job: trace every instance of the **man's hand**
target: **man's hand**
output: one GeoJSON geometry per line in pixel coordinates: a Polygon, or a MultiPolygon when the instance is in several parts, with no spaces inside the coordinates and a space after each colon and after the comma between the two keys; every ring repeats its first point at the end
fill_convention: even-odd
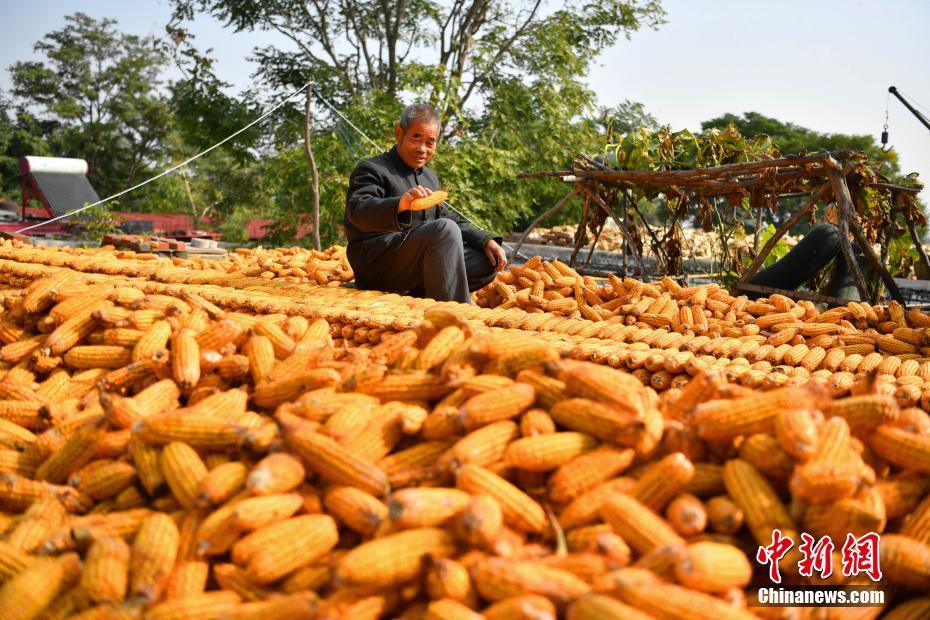
{"type": "Polygon", "coordinates": [[[489,239],[484,249],[485,254],[490,264],[494,266],[494,270],[498,272],[504,269],[507,264],[507,259],[506,254],[502,247],[493,239],[489,239]]]}
{"type": "Polygon", "coordinates": [[[402,212],[410,210],[410,207],[414,200],[428,196],[432,193],[432,190],[418,184],[417,186],[407,191],[400,199],[398,208],[398,212],[402,212]]]}

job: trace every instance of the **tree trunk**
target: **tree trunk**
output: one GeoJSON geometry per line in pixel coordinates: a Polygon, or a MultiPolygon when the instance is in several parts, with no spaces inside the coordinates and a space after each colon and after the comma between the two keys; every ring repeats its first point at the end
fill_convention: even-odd
{"type": "Polygon", "coordinates": [[[305,153],[310,164],[311,170],[311,194],[312,200],[311,221],[313,237],[314,249],[321,250],[321,243],[319,227],[320,221],[318,170],[316,165],[311,143],[312,127],[312,106],[313,86],[312,82],[308,86],[306,95],[305,112],[305,153]]]}

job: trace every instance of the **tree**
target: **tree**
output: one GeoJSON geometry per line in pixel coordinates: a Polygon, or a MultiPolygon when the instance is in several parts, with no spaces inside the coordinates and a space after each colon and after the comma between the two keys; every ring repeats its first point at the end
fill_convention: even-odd
{"type": "MultiPolygon", "coordinates": [[[[282,0],[272,3],[255,0],[173,0],[175,10],[172,31],[183,31],[184,23],[200,12],[214,16],[236,32],[257,29],[278,32],[291,45],[254,50],[258,78],[276,89],[291,89],[305,83],[309,74],[315,76],[317,91],[379,145],[375,148],[346,132],[347,125],[327,108],[315,115],[314,150],[333,151],[340,145],[351,147],[352,157],[319,158],[323,221],[341,221],[344,197],[340,190],[356,158],[390,146],[390,128],[405,103],[413,99],[431,102],[442,114],[444,139],[434,165],[452,192],[453,204],[485,226],[505,231],[532,212],[550,204],[562,189],[550,184],[515,181],[514,174],[522,169],[566,165],[578,150],[597,150],[596,128],[583,117],[593,110],[594,95],[580,80],[599,51],[642,27],[658,27],[665,13],[655,0],[608,0],[598,3],[567,2],[548,10],[541,1],[511,2],[504,0],[453,0],[437,3],[420,0],[381,0],[375,3],[352,0],[282,0]]],[[[280,118],[273,138],[279,156],[284,157],[286,150],[301,147],[303,110],[294,105],[280,118]]],[[[305,163],[302,173],[279,176],[306,183],[310,175],[305,163]]],[[[278,192],[275,197],[305,195],[303,188],[278,192]]],[[[295,209],[309,213],[309,201],[294,200],[295,209]]]]}
{"type": "Polygon", "coordinates": [[[756,112],[746,112],[741,116],[728,113],[702,123],[702,129],[724,129],[729,125],[734,125],[744,137],[753,138],[762,135],[769,135],[783,154],[811,153],[820,151],[849,150],[864,151],[872,160],[881,162],[884,174],[893,176],[899,173],[897,154],[893,151],[885,152],[876,144],[873,136],[822,133],[791,123],[768,117],[756,112]]]}
{"type": "Polygon", "coordinates": [[[51,155],[83,158],[88,161],[90,178],[99,192],[106,195],[132,184],[159,158],[159,149],[171,122],[165,97],[160,91],[160,76],[167,59],[164,46],[155,37],[143,37],[117,32],[114,19],[96,20],[80,12],[66,17],[64,28],[49,33],[33,47],[44,56],[44,60],[15,62],[10,68],[17,122],[20,127],[38,125],[51,155]]]}

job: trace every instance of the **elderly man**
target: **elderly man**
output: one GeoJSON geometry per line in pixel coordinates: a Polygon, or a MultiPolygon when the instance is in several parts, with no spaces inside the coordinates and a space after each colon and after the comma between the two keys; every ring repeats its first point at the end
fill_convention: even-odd
{"type": "Polygon", "coordinates": [[[496,271],[503,269],[507,262],[499,237],[477,228],[443,203],[424,210],[410,211],[413,200],[427,196],[441,187],[436,174],[426,166],[435,153],[440,130],[439,117],[433,108],[424,103],[406,107],[394,129],[396,144],[391,150],[359,163],[350,176],[344,221],[348,242],[347,257],[355,273],[356,285],[362,289],[372,289],[470,303],[469,291],[479,289],[492,281],[496,271]]]}

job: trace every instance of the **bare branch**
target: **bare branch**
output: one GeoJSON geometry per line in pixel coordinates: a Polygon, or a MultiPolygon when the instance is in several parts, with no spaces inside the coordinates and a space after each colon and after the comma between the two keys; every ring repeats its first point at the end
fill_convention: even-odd
{"type": "MultiPolygon", "coordinates": [[[[497,65],[504,56],[509,53],[514,44],[519,38],[523,36],[531,25],[541,4],[541,0],[536,0],[534,5],[524,23],[517,28],[513,34],[498,50],[494,57],[487,65],[492,68],[497,65]]],[[[474,78],[465,92],[458,102],[457,109],[461,109],[473,92],[477,84],[485,80],[490,72],[490,68],[474,78]]]]}

